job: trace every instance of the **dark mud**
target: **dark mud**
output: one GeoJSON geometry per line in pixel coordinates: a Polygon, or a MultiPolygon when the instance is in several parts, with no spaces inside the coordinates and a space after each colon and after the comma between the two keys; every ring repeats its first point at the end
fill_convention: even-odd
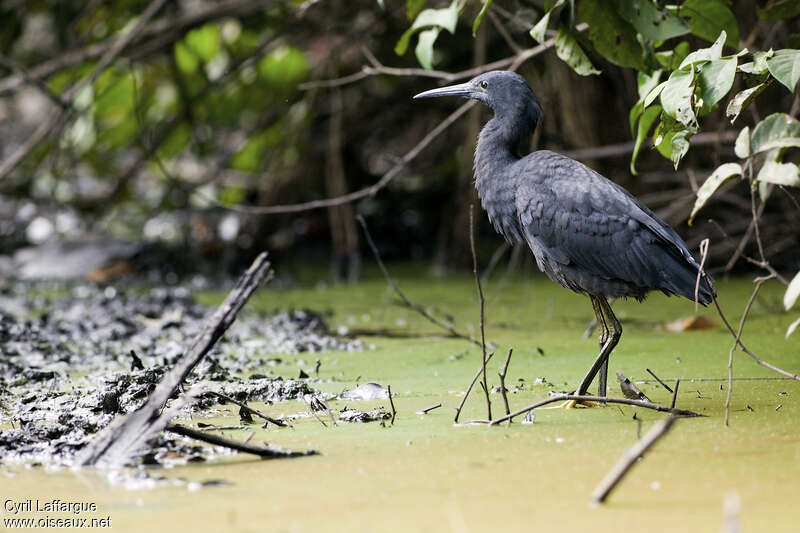
{"type": "MultiPolygon", "coordinates": [[[[165,373],[188,348],[213,310],[197,304],[187,288],[126,289],[81,285],[48,286],[47,292],[23,283],[8,285],[0,297],[0,461],[69,465],[71,458],[100,430],[118,416],[140,406],[165,373]]],[[[189,376],[185,385],[198,385],[202,391],[184,411],[185,416],[211,414],[220,402],[214,391],[240,401],[277,402],[319,394],[308,384],[314,380],[286,379],[274,373],[281,368],[280,354],[337,350],[351,351],[364,349],[361,341],[331,336],[321,316],[309,311],[292,311],[267,314],[245,311],[214,349],[189,376]]],[[[148,443],[136,460],[141,464],[153,465],[207,460],[217,453],[229,453],[218,448],[195,445],[187,440],[162,434],[148,443]]],[[[296,373],[296,367],[287,367],[286,372],[296,373]]]]}

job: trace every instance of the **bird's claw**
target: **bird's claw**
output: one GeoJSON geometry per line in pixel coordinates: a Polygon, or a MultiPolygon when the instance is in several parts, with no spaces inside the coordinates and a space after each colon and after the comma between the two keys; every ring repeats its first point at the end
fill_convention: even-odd
{"type": "Polygon", "coordinates": [[[566,400],[560,404],[550,407],[544,407],[541,409],[565,409],[584,408],[588,408],[603,407],[604,404],[596,402],[591,401],[579,400],[566,400]]]}

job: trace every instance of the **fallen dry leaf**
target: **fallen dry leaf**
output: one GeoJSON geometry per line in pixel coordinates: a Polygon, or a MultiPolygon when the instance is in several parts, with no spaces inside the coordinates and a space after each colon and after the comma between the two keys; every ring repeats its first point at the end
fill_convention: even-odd
{"type": "Polygon", "coordinates": [[[713,320],[705,316],[693,316],[689,317],[683,317],[671,322],[659,325],[658,328],[663,330],[681,332],[691,330],[696,330],[714,328],[718,327],[718,324],[713,320]]]}

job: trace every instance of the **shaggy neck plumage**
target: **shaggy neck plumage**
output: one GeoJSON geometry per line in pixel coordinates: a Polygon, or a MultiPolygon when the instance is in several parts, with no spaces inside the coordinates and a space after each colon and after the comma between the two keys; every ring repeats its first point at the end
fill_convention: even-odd
{"type": "Polygon", "coordinates": [[[520,104],[514,108],[495,111],[495,115],[484,127],[480,133],[476,147],[474,161],[475,185],[482,204],[496,230],[512,243],[522,239],[515,206],[516,184],[516,176],[510,169],[521,157],[519,152],[520,146],[529,146],[529,140],[536,127],[540,113],[540,108],[536,99],[532,96],[519,100],[520,104]]]}

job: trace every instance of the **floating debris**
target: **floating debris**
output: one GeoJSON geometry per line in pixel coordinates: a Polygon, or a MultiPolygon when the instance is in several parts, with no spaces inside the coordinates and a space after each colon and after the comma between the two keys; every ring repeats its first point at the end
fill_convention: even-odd
{"type": "Polygon", "coordinates": [[[352,400],[367,400],[386,399],[389,397],[388,390],[379,384],[373,382],[370,382],[359,385],[356,389],[343,391],[339,396],[341,399],[352,400]]]}
{"type": "Polygon", "coordinates": [[[378,407],[370,411],[362,411],[354,409],[350,409],[346,408],[339,412],[339,420],[342,422],[356,422],[363,423],[391,419],[391,414],[386,412],[382,407],[378,407]]]}

